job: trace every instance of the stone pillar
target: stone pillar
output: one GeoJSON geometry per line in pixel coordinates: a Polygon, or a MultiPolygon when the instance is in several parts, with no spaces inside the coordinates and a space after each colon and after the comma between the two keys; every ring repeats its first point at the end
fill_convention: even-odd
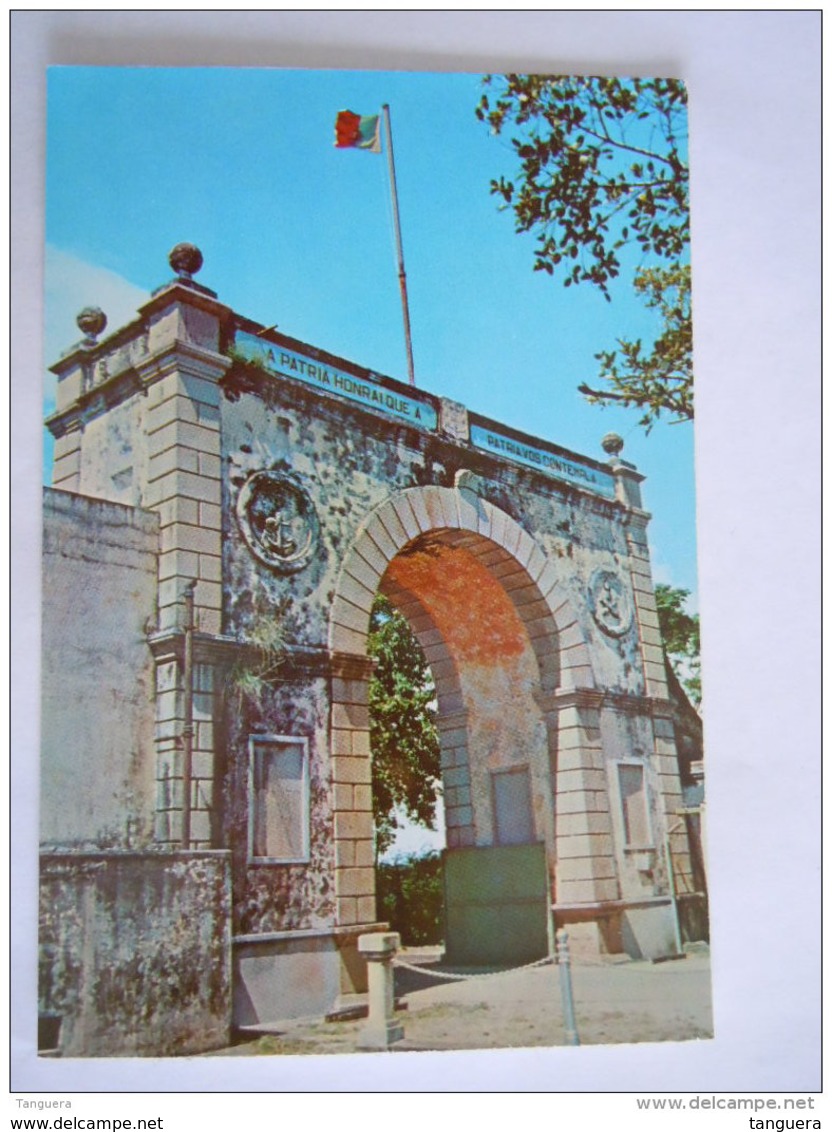
{"type": "Polygon", "coordinates": [[[369,1015],[367,1024],[359,1035],[359,1048],[376,1050],[386,1049],[404,1037],[404,1028],[394,1017],[395,1002],[394,997],[394,975],[392,962],[400,944],[399,933],[370,933],[359,936],[357,949],[367,960],[369,1003],[369,1015]]]}
{"type": "Polygon", "coordinates": [[[664,666],[664,657],[650,564],[647,531],[650,514],[642,509],[641,484],[644,478],[633,465],[620,457],[624,442],[620,436],[610,432],[602,439],[602,446],[609,456],[608,464],[616,480],[616,497],[628,510],[626,534],[638,632],[644,666],[646,695],[666,699],[668,694],[664,666]]]}
{"type": "Polygon", "coordinates": [[[203,260],[193,245],[177,245],[169,259],[180,278],[156,291],[134,322],[98,343],[96,339],[106,326],[106,316],[95,307],[83,310],[76,321],[87,337],[51,367],[58,378],[55,413],[46,421],[56,440],[53,486],[156,511],[160,516],[159,629],[176,629],[185,582],[196,580],[196,628],[205,634],[221,632],[221,392],[217,384],[230,366],[230,359],[220,352],[222,328],[231,313],[211,291],[191,279],[203,260]]]}
{"type": "MultiPolygon", "coordinates": [[[[594,904],[619,898],[619,890],[614,852],[604,751],[602,747],[599,714],[603,695],[596,690],[549,693],[544,706],[547,716],[555,713],[557,717],[556,815],[555,820],[557,869],[555,897],[556,905],[594,904]]],[[[555,723],[547,721],[551,730],[555,723]]]]}
{"type": "Polygon", "coordinates": [[[372,659],[335,652],[331,658],[331,766],[334,816],[336,917],[338,926],[375,923],[375,865],[371,778],[368,683],[373,667],[372,659]]]}
{"type": "Polygon", "coordinates": [[[95,307],[82,310],[75,321],[84,334],[85,338],[59,360],[51,369],[58,377],[56,393],[56,413],[46,421],[55,438],[52,478],[52,486],[66,491],[79,492],[81,488],[83,430],[86,408],[81,408],[81,402],[91,385],[98,352],[96,340],[106,327],[108,321],[103,311],[95,307]]]}
{"type": "Polygon", "coordinates": [[[448,714],[441,714],[437,719],[443,787],[447,844],[450,849],[475,845],[475,828],[471,789],[468,753],[468,713],[466,709],[448,714]]]}
{"type": "Polygon", "coordinates": [[[191,781],[191,842],[194,848],[211,848],[214,842],[213,818],[215,801],[214,736],[214,669],[212,665],[198,662],[193,665],[193,727],[191,781]]]}
{"type": "Polygon", "coordinates": [[[64,430],[55,438],[52,478],[52,486],[65,491],[78,492],[80,488],[82,436],[82,429],[80,419],[65,425],[64,430]]]}
{"type": "Polygon", "coordinates": [[[175,649],[171,648],[157,658],[156,677],[156,766],[157,792],[155,822],[155,838],[159,843],[180,845],[182,837],[182,776],[183,772],[181,738],[184,722],[182,706],[181,659],[177,657],[175,649]]]}
{"type": "Polygon", "coordinates": [[[631,511],[626,533],[637,625],[645,678],[645,691],[648,696],[663,700],[668,698],[664,651],[661,636],[649,555],[647,535],[648,514],[640,511],[631,511]]]}
{"type": "Polygon", "coordinates": [[[689,892],[695,889],[690,854],[687,826],[679,811],[683,808],[677,744],[670,702],[654,703],[653,716],[653,730],[654,742],[653,761],[657,785],[661,796],[666,826],[667,844],[676,881],[677,892],[689,892]]]}
{"type": "Polygon", "coordinates": [[[192,578],[198,581],[195,594],[196,626],[201,633],[221,633],[222,592],[221,579],[222,529],[221,506],[221,392],[217,384],[228,368],[229,359],[218,353],[220,326],[225,308],[206,295],[187,286],[174,284],[141,309],[148,323],[149,354],[135,367],[146,392],[147,481],[146,506],[160,513],[159,629],[174,628],[184,583],[192,578]]]}
{"type": "MultiPolygon", "coordinates": [[[[182,638],[181,634],[170,634],[153,642],[156,659],[156,724],[157,794],[154,838],[159,842],[179,846],[182,838],[183,778],[182,734],[185,725],[182,638]]],[[[215,720],[215,669],[213,664],[197,660],[193,667],[192,703],[193,721],[190,811],[190,839],[192,848],[214,848],[215,760],[214,734],[215,720]]]]}
{"type": "Polygon", "coordinates": [[[87,390],[90,383],[89,374],[94,358],[90,348],[80,345],[71,351],[63,355],[59,362],[49,368],[57,374],[58,380],[56,392],[56,416],[74,408],[87,390]]]}

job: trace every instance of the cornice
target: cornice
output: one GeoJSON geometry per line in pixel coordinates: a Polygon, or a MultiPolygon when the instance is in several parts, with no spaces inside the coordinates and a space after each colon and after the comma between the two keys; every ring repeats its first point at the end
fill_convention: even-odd
{"type": "Polygon", "coordinates": [[[81,393],[71,405],[50,415],[45,421],[45,425],[56,438],[73,429],[83,429],[86,423],[137,394],[146,394],[147,390],[158,381],[173,373],[181,373],[211,381],[218,382],[231,365],[231,360],[226,356],[177,338],[173,343],[129,366],[81,393]]]}
{"type": "MultiPolygon", "coordinates": [[[[250,643],[231,636],[193,632],[194,661],[199,663],[228,666],[247,661],[256,662],[261,656],[261,650],[250,643]]],[[[320,646],[289,645],[282,646],[275,664],[275,682],[279,682],[296,674],[311,675],[327,675],[334,670],[335,661],[327,648],[320,646]]],[[[148,637],[148,644],[158,664],[173,660],[184,661],[184,629],[173,629],[152,633],[148,637]]]]}
{"type": "Polygon", "coordinates": [[[670,718],[674,715],[674,704],[669,700],[632,693],[593,688],[562,688],[535,694],[535,700],[544,713],[556,712],[569,707],[598,710],[606,708],[625,714],[670,718]]]}
{"type": "Polygon", "coordinates": [[[135,363],[135,369],[144,390],[171,373],[180,372],[218,382],[230,367],[232,361],[227,356],[194,344],[177,337],[174,341],[135,363]]]}
{"type": "Polygon", "coordinates": [[[216,294],[209,289],[195,283],[186,283],[180,280],[176,280],[154,292],[149,300],[139,308],[140,315],[146,320],[158,311],[177,303],[195,308],[223,319],[233,315],[232,309],[217,299],[216,294]]]}

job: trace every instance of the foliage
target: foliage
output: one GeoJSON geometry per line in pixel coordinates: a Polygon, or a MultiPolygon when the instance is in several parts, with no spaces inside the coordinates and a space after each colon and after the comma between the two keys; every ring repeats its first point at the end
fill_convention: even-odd
{"type": "Polygon", "coordinates": [[[676,422],[693,419],[692,344],[690,293],[690,266],[676,265],[669,268],[644,269],[636,274],[634,289],[644,296],[647,306],[658,310],[662,319],[662,329],[649,352],[645,353],[641,341],[618,340],[623,360],[619,369],[618,351],[603,351],[595,356],[601,361],[603,378],[613,386],[612,390],[593,389],[584,382],[577,388],[593,403],[616,401],[627,407],[639,407],[645,410],[639,422],[648,432],[664,410],[668,410],[676,422]]]}
{"type": "Polygon", "coordinates": [[[373,607],[367,651],[377,661],[369,692],[370,722],[376,850],[380,856],[392,843],[398,826],[397,810],[404,813],[409,821],[434,829],[437,782],[440,777],[439,745],[435,722],[435,692],[428,665],[404,617],[380,594],[373,607]]]}
{"type": "Polygon", "coordinates": [[[377,871],[377,914],[380,920],[388,921],[392,930],[400,933],[404,945],[424,945],[441,943],[443,936],[443,877],[441,856],[436,852],[419,857],[407,857],[403,859],[379,864],[377,871]]]}
{"type": "Polygon", "coordinates": [[[701,703],[700,616],[687,613],[684,607],[691,591],[672,587],[665,584],[657,584],[655,590],[660,627],[668,659],[691,699],[697,705],[701,703]]]}
{"type": "Polygon", "coordinates": [[[664,324],[651,351],[645,353],[641,342],[620,341],[621,365],[615,351],[596,354],[609,389],[580,388],[595,403],[615,402],[646,408],[640,423],[649,429],[663,408],[677,421],[693,418],[690,354],[690,274],[684,262],[689,242],[686,94],[684,85],[676,80],[561,77],[513,74],[485,77],[486,89],[475,113],[497,133],[516,131],[510,142],[521,164],[517,184],[502,177],[491,182],[491,191],[514,212],[516,231],[536,234],[535,270],[561,276],[566,287],[589,281],[610,301],[610,284],[622,272],[621,250],[632,245],[641,256],[642,266],[636,271],[634,287],[661,316],[664,324]],[[651,260],[666,267],[647,266],[651,260]]]}
{"type": "Polygon", "coordinates": [[[246,656],[233,667],[229,675],[230,686],[236,691],[241,701],[247,699],[252,702],[259,702],[265,689],[278,675],[285,661],[285,652],[288,630],[284,606],[279,606],[267,614],[259,614],[253,621],[247,633],[247,645],[246,656]]]}

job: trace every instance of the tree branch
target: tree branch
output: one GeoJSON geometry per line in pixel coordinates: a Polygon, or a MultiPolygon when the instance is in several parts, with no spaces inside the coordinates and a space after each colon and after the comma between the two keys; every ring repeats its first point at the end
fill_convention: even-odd
{"type": "Polygon", "coordinates": [[[673,169],[674,165],[670,159],[660,154],[634,146],[619,140],[613,139],[607,132],[605,137],[597,132],[582,124],[573,128],[581,132],[589,134],[602,142],[606,141],[610,145],[616,148],[626,150],[633,153],[638,154],[648,159],[653,159],[664,163],[673,169]]]}

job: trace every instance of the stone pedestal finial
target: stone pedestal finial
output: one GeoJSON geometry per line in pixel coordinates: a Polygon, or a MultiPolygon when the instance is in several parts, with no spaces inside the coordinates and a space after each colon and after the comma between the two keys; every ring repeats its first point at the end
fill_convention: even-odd
{"type": "Polygon", "coordinates": [[[76,323],[85,336],[83,342],[84,346],[94,346],[97,338],[107,326],[107,317],[99,307],[84,307],[76,317],[76,323]]]}
{"type": "Polygon", "coordinates": [[[624,446],[624,439],[617,434],[610,432],[602,438],[601,445],[609,458],[607,462],[617,480],[616,495],[619,501],[630,507],[641,509],[642,505],[640,488],[640,484],[644,477],[639,474],[635,465],[621,458],[620,454],[624,446]]]}
{"type": "Polygon", "coordinates": [[[360,1049],[386,1049],[404,1037],[404,1027],[394,1018],[394,990],[392,961],[400,945],[399,933],[387,932],[361,934],[358,939],[358,950],[367,960],[369,1003],[369,1015],[367,1024],[360,1033],[358,1043],[360,1049]]]}
{"type": "Polygon", "coordinates": [[[611,457],[618,457],[623,449],[624,445],[623,439],[616,433],[611,432],[602,437],[601,445],[604,451],[611,457]]]}
{"type": "Polygon", "coordinates": [[[201,269],[203,262],[203,257],[199,248],[195,245],[184,242],[176,245],[169,254],[168,260],[170,265],[182,279],[188,280],[201,269]]]}

